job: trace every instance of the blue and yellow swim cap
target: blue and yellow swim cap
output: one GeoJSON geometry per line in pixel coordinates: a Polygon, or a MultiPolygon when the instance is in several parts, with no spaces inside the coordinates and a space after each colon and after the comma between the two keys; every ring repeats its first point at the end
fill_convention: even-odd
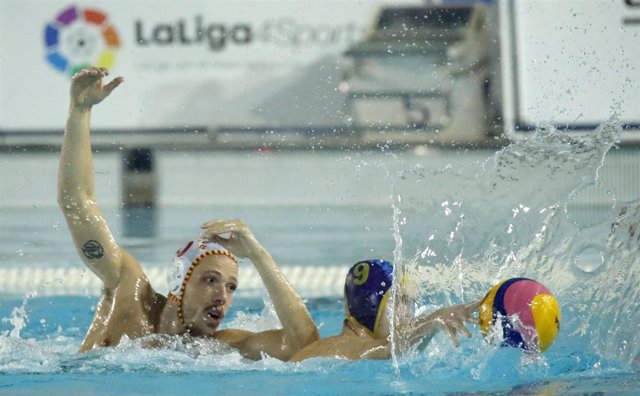
{"type": "Polygon", "coordinates": [[[384,313],[393,280],[393,266],[390,262],[379,259],[375,260],[367,260],[361,261],[352,266],[347,275],[345,285],[345,297],[347,304],[347,314],[369,330],[376,337],[381,317],[384,313]]]}

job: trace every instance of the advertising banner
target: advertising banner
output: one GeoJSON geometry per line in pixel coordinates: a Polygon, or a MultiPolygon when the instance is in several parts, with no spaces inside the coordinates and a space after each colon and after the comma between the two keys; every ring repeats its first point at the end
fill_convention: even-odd
{"type": "Polygon", "coordinates": [[[196,1],[144,0],[118,1],[0,0],[0,131],[29,131],[62,129],[66,115],[70,78],[74,72],[85,66],[103,66],[111,71],[111,77],[124,75],[125,83],[95,111],[92,121],[95,129],[177,128],[199,126],[231,126],[324,124],[329,125],[342,122],[342,115],[334,110],[342,105],[339,91],[341,54],[352,44],[362,38],[383,2],[371,0],[288,1],[262,0],[196,1]]]}

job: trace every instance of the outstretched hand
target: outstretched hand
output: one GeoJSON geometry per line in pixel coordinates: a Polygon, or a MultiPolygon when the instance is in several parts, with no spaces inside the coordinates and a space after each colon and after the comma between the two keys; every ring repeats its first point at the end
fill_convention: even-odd
{"type": "Polygon", "coordinates": [[[90,107],[101,102],[105,98],[119,85],[125,80],[121,76],[114,79],[106,85],[102,85],[102,78],[108,76],[108,69],[97,67],[89,67],[81,70],[73,76],[70,89],[71,101],[72,106],[79,107],[90,107]]]}
{"type": "Polygon", "coordinates": [[[231,219],[229,220],[216,220],[210,221],[201,225],[203,232],[202,237],[207,240],[218,243],[235,255],[239,257],[247,257],[251,258],[263,249],[249,228],[245,225],[243,221],[239,219],[231,219]],[[229,234],[229,237],[223,237],[224,234],[229,234]]]}
{"type": "Polygon", "coordinates": [[[477,324],[479,320],[472,315],[479,307],[481,303],[481,299],[467,304],[454,305],[454,306],[442,308],[429,315],[430,321],[440,330],[446,330],[450,337],[455,348],[459,346],[459,342],[457,336],[459,333],[467,337],[471,337],[471,332],[465,327],[464,322],[474,323],[477,324]]]}

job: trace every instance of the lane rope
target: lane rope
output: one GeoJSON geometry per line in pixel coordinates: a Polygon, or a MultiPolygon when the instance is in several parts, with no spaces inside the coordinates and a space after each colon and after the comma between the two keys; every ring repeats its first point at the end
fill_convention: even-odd
{"type": "MultiPolygon", "coordinates": [[[[35,268],[31,266],[21,268],[0,268],[0,289],[3,295],[19,296],[27,294],[41,296],[73,295],[99,296],[102,284],[99,278],[89,270],[85,268],[57,267],[35,268]]],[[[344,283],[348,267],[336,266],[309,266],[292,265],[279,267],[291,284],[303,298],[332,297],[341,297],[343,293],[344,283]]],[[[239,273],[239,286],[235,296],[252,298],[266,295],[266,290],[259,275],[253,267],[242,266],[239,273]]],[[[158,266],[144,266],[145,272],[156,291],[163,294],[167,294],[166,277],[166,268],[158,266]]]]}

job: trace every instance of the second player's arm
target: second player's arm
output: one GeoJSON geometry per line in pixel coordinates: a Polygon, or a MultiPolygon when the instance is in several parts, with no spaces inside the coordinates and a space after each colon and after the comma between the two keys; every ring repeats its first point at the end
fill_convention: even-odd
{"type": "Polygon", "coordinates": [[[477,319],[473,315],[480,305],[480,300],[471,303],[456,305],[439,309],[428,315],[408,321],[407,323],[400,323],[396,328],[396,341],[395,349],[396,353],[403,353],[413,346],[419,344],[425,345],[440,331],[446,331],[449,335],[454,346],[459,347],[459,341],[457,337],[460,333],[467,337],[471,337],[471,332],[465,327],[464,322],[477,323],[477,319]]]}
{"type": "Polygon", "coordinates": [[[282,325],[281,329],[270,330],[257,333],[235,330],[221,330],[220,339],[237,348],[245,357],[253,359],[260,359],[263,353],[282,360],[287,360],[299,350],[319,338],[318,330],[301,298],[278,267],[270,254],[255,238],[249,229],[239,220],[209,222],[202,227],[207,228],[206,235],[223,244],[232,251],[238,251],[239,255],[247,257],[251,260],[266,287],[282,325]],[[226,232],[231,232],[231,238],[227,239],[218,237],[226,232]],[[238,245],[242,245],[239,252],[238,245]]]}

